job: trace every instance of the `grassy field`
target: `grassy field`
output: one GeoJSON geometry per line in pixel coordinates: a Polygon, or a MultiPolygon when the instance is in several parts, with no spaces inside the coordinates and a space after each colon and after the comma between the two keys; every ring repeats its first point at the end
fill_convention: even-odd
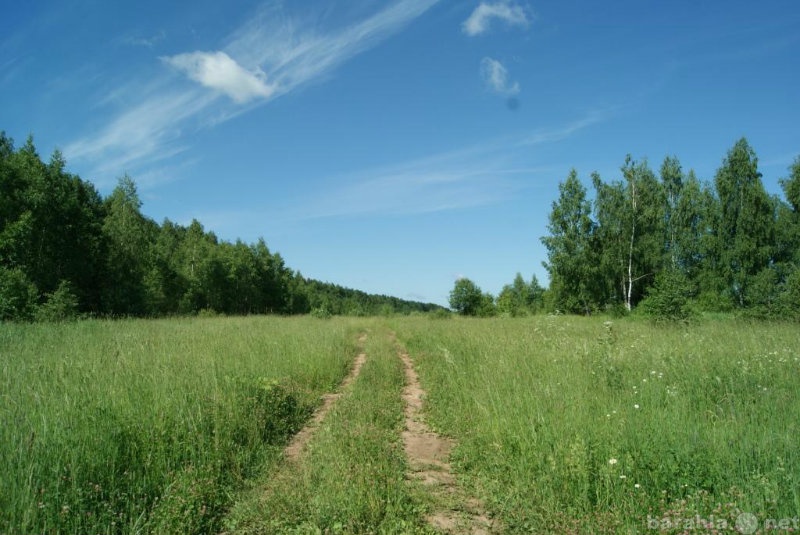
{"type": "Polygon", "coordinates": [[[61,533],[214,532],[241,482],[278,459],[288,436],[299,428],[323,392],[333,389],[347,372],[355,350],[355,328],[347,319],[324,322],[312,319],[260,318],[214,318],[152,321],[90,321],[57,325],[0,325],[0,533],[61,533]]]}
{"type": "Polygon", "coordinates": [[[788,527],[800,513],[800,454],[796,442],[800,425],[800,341],[796,326],[713,319],[686,327],[659,327],[633,320],[542,316],[532,318],[469,320],[420,317],[379,319],[223,318],[107,322],[91,321],[58,325],[0,325],[0,533],[393,533],[432,532],[423,520],[431,505],[424,488],[409,482],[400,433],[403,426],[403,369],[389,335],[393,331],[412,356],[427,394],[425,409],[430,426],[458,441],[450,463],[461,486],[481,500],[507,533],[662,533],[703,532],[708,522],[733,529],[741,512],[753,513],[763,529],[770,518],[788,527]],[[360,377],[345,390],[297,462],[285,462],[281,452],[290,435],[300,428],[324,392],[334,391],[362,349],[368,356],[360,377]],[[356,341],[363,332],[369,333],[363,347],[356,341]]]}
{"type": "Polygon", "coordinates": [[[424,525],[422,516],[424,504],[414,498],[415,488],[404,483],[405,459],[399,439],[403,424],[401,394],[404,382],[402,367],[385,328],[373,324],[364,348],[368,357],[359,378],[326,418],[299,461],[277,466],[254,484],[252,488],[232,510],[226,523],[230,532],[243,535],[262,533],[314,534],[319,533],[346,534],[388,533],[397,534],[434,533],[424,525]]]}
{"type": "Polygon", "coordinates": [[[511,532],[559,533],[636,532],[683,533],[685,528],[704,530],[701,520],[734,528],[740,512],[753,513],[763,527],[769,519],[795,525],[800,511],[800,393],[800,339],[796,325],[753,324],[731,320],[709,322],[683,328],[655,327],[645,322],[566,317],[539,317],[530,319],[455,320],[451,321],[402,320],[392,324],[416,360],[421,379],[428,391],[431,423],[460,442],[454,454],[457,470],[511,532]]]}

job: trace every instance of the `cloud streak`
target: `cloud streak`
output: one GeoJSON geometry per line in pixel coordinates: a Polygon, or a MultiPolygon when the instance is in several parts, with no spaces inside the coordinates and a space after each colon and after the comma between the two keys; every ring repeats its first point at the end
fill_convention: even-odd
{"type": "Polygon", "coordinates": [[[530,23],[528,16],[522,6],[510,1],[500,1],[493,3],[482,2],[472,13],[469,18],[462,23],[462,31],[469,36],[473,37],[486,33],[490,28],[492,21],[496,19],[504,23],[509,26],[515,26],[523,28],[527,28],[530,23]]]}
{"type": "Polygon", "coordinates": [[[550,179],[558,166],[546,165],[533,167],[519,164],[528,160],[531,147],[559,142],[610,117],[610,111],[596,111],[570,123],[538,130],[434,155],[404,164],[362,171],[330,180],[340,185],[337,189],[321,192],[317,199],[304,200],[303,205],[276,215],[282,223],[334,217],[356,217],[372,215],[393,216],[422,214],[472,208],[500,203],[512,198],[520,192],[535,186],[539,177],[550,179]]]}
{"type": "Polygon", "coordinates": [[[370,16],[322,32],[313,21],[287,16],[279,2],[265,2],[255,16],[229,35],[222,50],[189,52],[161,58],[163,62],[198,84],[190,89],[175,83],[174,76],[162,74],[153,87],[139,102],[121,111],[93,134],[75,140],[63,149],[67,159],[91,166],[92,175],[102,184],[124,172],[149,172],[148,166],[172,157],[188,148],[181,141],[189,133],[218,124],[324,77],[346,61],[387,39],[436,4],[440,0],[396,0],[370,16]]]}
{"type": "Polygon", "coordinates": [[[518,82],[511,82],[509,79],[509,73],[503,64],[499,61],[489,57],[485,57],[481,62],[481,75],[488,88],[498,94],[505,96],[517,95],[520,91],[520,86],[518,82]]]}

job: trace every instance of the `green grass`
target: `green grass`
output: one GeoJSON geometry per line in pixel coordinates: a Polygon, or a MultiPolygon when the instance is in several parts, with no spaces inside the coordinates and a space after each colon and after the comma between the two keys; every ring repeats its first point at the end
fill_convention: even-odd
{"type": "Polygon", "coordinates": [[[404,480],[405,462],[400,435],[403,424],[401,392],[404,385],[404,376],[401,364],[386,330],[372,325],[365,347],[368,358],[357,381],[341,397],[312,438],[308,448],[297,462],[276,466],[235,506],[227,520],[228,532],[242,534],[269,533],[315,534],[319,533],[342,534],[386,533],[406,534],[430,532],[422,520],[423,509],[413,497],[414,489],[404,480]]]}
{"type": "Polygon", "coordinates": [[[149,321],[92,321],[55,325],[0,325],[0,533],[57,533],[208,532],[216,529],[232,498],[232,492],[257,470],[277,460],[288,435],[299,428],[323,392],[331,390],[349,370],[357,331],[348,320],[321,321],[310,318],[216,318],[149,321]]]}
{"type": "Polygon", "coordinates": [[[796,445],[800,421],[800,341],[796,326],[710,320],[685,328],[658,327],[628,319],[606,324],[602,318],[540,317],[525,319],[431,321],[424,319],[393,320],[393,326],[416,360],[423,386],[429,390],[428,408],[433,426],[459,440],[453,467],[504,523],[509,532],[570,533],[647,531],[658,520],[660,532],[681,532],[671,520],[696,518],[724,520],[732,528],[740,510],[755,514],[759,520],[795,518],[800,512],[800,454],[796,445]]]}
{"type": "Polygon", "coordinates": [[[404,533],[429,531],[422,519],[433,502],[403,477],[406,466],[401,442],[403,371],[384,324],[387,320],[415,361],[427,397],[425,408],[431,427],[458,440],[451,465],[467,493],[480,497],[509,533],[575,533],[682,532],[686,519],[713,519],[733,527],[739,511],[754,513],[759,521],[793,519],[800,514],[800,454],[796,444],[800,423],[800,341],[796,326],[713,318],[683,327],[659,327],[631,318],[606,322],[604,318],[552,317],[444,321],[414,317],[383,320],[294,318],[210,318],[0,326],[0,533],[208,533],[222,530],[243,533],[404,533]],[[303,423],[324,392],[333,391],[351,367],[361,331],[370,330],[365,349],[369,356],[359,379],[342,396],[297,463],[284,463],[281,452],[287,440],[303,423]]]}

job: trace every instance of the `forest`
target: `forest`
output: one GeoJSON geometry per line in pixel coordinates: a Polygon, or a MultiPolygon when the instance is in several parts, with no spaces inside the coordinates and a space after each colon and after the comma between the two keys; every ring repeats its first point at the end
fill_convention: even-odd
{"type": "Polygon", "coordinates": [[[799,316],[800,307],[800,158],[796,159],[787,178],[780,180],[786,199],[768,195],[762,182],[757,156],[744,137],[729,150],[711,183],[700,181],[692,170],[685,173],[677,157],[665,157],[657,176],[646,161],[636,162],[629,155],[621,169],[622,179],[606,183],[596,172],[590,176],[595,195],[592,201],[574,169],[559,187],[559,198],[553,203],[548,226],[549,235],[541,239],[548,251],[546,266],[551,278],[549,302],[552,308],[578,314],[613,308],[630,311],[638,305],[665,315],[686,315],[690,309],[719,312],[744,311],[754,315],[772,317],[799,316]]]}
{"type": "Polygon", "coordinates": [[[520,275],[495,298],[468,279],[458,280],[450,295],[450,306],[464,315],[489,316],[497,314],[524,315],[540,311],[580,314],[603,312],[623,315],[637,308],[656,318],[682,320],[701,312],[734,312],[752,317],[800,319],[800,156],[791,165],[788,177],[780,180],[785,199],[767,193],[761,179],[756,153],[743,137],[729,150],[711,183],[699,180],[692,169],[685,173],[678,157],[665,157],[657,176],[646,160],[636,162],[629,155],[621,169],[621,178],[607,183],[596,172],[591,174],[592,196],[574,170],[559,185],[559,198],[552,203],[547,236],[541,238],[549,256],[544,264],[551,278],[547,291],[534,279],[527,284],[520,275]]]}
{"type": "Polygon", "coordinates": [[[46,164],[39,156],[31,136],[19,150],[5,133],[0,133],[0,320],[56,320],[79,316],[108,317],[153,317],[202,313],[238,314],[271,313],[277,314],[360,315],[433,310],[439,306],[366,293],[307,278],[287,266],[279,253],[270,251],[263,239],[254,244],[224,242],[194,219],[187,227],[166,219],[160,224],[141,214],[141,202],[134,181],[125,174],[109,197],[103,198],[91,183],[67,171],[63,155],[56,150],[46,164]]]}

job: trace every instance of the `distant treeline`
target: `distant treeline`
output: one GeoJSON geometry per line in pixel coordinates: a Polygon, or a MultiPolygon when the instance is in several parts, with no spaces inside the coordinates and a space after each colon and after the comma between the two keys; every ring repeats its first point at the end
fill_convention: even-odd
{"type": "Polygon", "coordinates": [[[167,220],[160,224],[140,213],[141,203],[133,180],[124,176],[109,197],[103,199],[92,184],[66,171],[64,157],[56,150],[47,164],[41,160],[30,137],[22,148],[15,149],[12,139],[0,132],[0,320],[57,319],[77,315],[152,317],[208,311],[227,314],[343,314],[366,315],[395,312],[430,311],[440,306],[369,294],[306,278],[286,266],[280,254],[271,252],[263,240],[253,244],[223,242],[197,222],[182,226],[167,220]]]}
{"type": "Polygon", "coordinates": [[[550,274],[550,288],[541,288],[535,275],[529,284],[519,275],[494,298],[468,279],[458,280],[450,294],[450,307],[461,314],[476,316],[508,315],[515,316],[540,312],[586,314],[598,312],[624,314],[638,308],[657,319],[684,320],[699,312],[733,312],[755,317],[800,319],[800,156],[789,168],[789,177],[780,181],[786,198],[768,195],[761,181],[756,154],[744,137],[731,148],[711,184],[698,179],[692,169],[685,173],[677,157],[666,157],[658,175],[646,163],[626,158],[619,180],[604,182],[596,171],[590,176],[595,195],[591,198],[574,169],[559,186],[559,197],[552,205],[548,227],[549,235],[542,238],[549,257],[543,264],[550,274]]]}
{"type": "Polygon", "coordinates": [[[541,239],[548,251],[547,267],[551,281],[546,301],[551,309],[575,314],[612,309],[629,311],[641,304],[659,314],[682,316],[691,308],[708,311],[737,311],[767,317],[800,317],[800,157],[789,167],[789,176],[781,181],[785,199],[769,195],[763,186],[754,150],[743,137],[729,150],[711,183],[700,181],[691,170],[685,173],[677,157],[666,157],[657,176],[646,161],[637,162],[628,157],[621,169],[621,179],[605,183],[597,173],[591,175],[595,198],[590,200],[574,169],[559,187],[560,197],[552,204],[547,236],[541,239]]]}

